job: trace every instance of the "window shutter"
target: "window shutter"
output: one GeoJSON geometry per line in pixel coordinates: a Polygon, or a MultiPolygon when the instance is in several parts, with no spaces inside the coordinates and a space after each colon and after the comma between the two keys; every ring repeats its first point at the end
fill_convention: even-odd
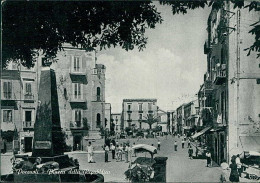
{"type": "Polygon", "coordinates": [[[81,69],[79,69],[82,73],[83,69],[83,62],[82,64],[83,60],[81,55],[79,58],[79,64],[80,62],[79,68],[81,69]]]}
{"type": "Polygon", "coordinates": [[[24,110],[23,114],[24,114],[22,118],[25,123],[25,121],[26,111],[24,110]]]}
{"type": "Polygon", "coordinates": [[[3,122],[6,122],[7,120],[7,111],[5,110],[3,110],[3,122]]]}
{"type": "Polygon", "coordinates": [[[71,57],[71,71],[74,71],[74,58],[72,54],[71,57]]]}
{"type": "Polygon", "coordinates": [[[79,110],[78,113],[79,111],[79,120],[77,121],[82,121],[82,117],[81,112],[83,111],[79,110]]]}
{"type": "Polygon", "coordinates": [[[31,116],[32,114],[31,119],[34,123],[35,121],[35,112],[36,111],[32,110],[32,113],[31,116]]]}
{"type": "Polygon", "coordinates": [[[76,120],[75,119],[75,112],[77,111],[73,110],[72,111],[72,121],[73,125],[76,120]]]}
{"type": "Polygon", "coordinates": [[[4,98],[7,98],[7,94],[8,86],[7,82],[4,82],[4,86],[3,90],[4,94],[4,98]]]}
{"type": "Polygon", "coordinates": [[[81,94],[81,99],[83,99],[83,89],[84,85],[83,84],[79,84],[80,86],[81,92],[80,90],[81,94]]]}

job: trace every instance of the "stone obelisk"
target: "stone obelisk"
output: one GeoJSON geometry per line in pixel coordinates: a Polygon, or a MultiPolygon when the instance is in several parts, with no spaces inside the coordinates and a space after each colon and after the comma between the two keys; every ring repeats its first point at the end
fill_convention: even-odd
{"type": "Polygon", "coordinates": [[[63,155],[63,147],[64,143],[61,128],[60,121],[59,108],[57,90],[55,71],[49,68],[44,68],[41,72],[39,89],[38,96],[38,105],[35,125],[34,126],[34,144],[33,148],[32,157],[53,157],[59,155],[63,155]]]}

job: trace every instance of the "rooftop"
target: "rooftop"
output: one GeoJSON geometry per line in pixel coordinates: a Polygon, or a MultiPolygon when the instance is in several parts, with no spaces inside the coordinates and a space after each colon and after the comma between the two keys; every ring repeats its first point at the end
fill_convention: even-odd
{"type": "Polygon", "coordinates": [[[123,102],[157,102],[157,99],[147,99],[142,98],[138,99],[123,99],[123,102]]]}

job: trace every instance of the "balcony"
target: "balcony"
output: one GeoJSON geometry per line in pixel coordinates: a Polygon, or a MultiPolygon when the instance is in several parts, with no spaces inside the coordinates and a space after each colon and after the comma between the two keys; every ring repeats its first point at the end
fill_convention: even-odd
{"type": "Polygon", "coordinates": [[[138,111],[139,113],[143,113],[143,111],[141,110],[138,111]]]}
{"type": "Polygon", "coordinates": [[[23,129],[26,130],[32,130],[34,127],[34,122],[32,121],[23,121],[23,129]]]}
{"type": "Polygon", "coordinates": [[[132,113],[132,111],[131,110],[127,110],[127,113],[132,113]]]}
{"type": "Polygon", "coordinates": [[[14,100],[15,99],[14,94],[13,92],[3,92],[1,98],[1,100],[14,100]]]}
{"type": "Polygon", "coordinates": [[[153,113],[153,110],[148,110],[148,113],[153,113]]]}
{"type": "Polygon", "coordinates": [[[214,78],[213,80],[215,85],[223,85],[221,84],[225,83],[226,79],[226,64],[224,64],[220,65],[220,66],[216,68],[216,70],[214,74],[214,78]]]}
{"type": "Polygon", "coordinates": [[[70,124],[70,129],[83,129],[83,123],[82,125],[81,121],[71,121],[70,124]]]}
{"type": "Polygon", "coordinates": [[[86,102],[86,98],[85,100],[82,95],[72,95],[71,99],[70,97],[70,102],[75,103],[85,103],[86,102]]]}
{"type": "Polygon", "coordinates": [[[70,75],[82,76],[86,75],[86,73],[85,69],[81,68],[74,68],[74,67],[70,69],[70,75]]]}
{"type": "Polygon", "coordinates": [[[127,122],[132,122],[132,119],[128,119],[127,122]]]}
{"type": "Polygon", "coordinates": [[[34,101],[34,95],[32,93],[28,93],[24,95],[24,100],[29,102],[30,101],[34,101]]]}

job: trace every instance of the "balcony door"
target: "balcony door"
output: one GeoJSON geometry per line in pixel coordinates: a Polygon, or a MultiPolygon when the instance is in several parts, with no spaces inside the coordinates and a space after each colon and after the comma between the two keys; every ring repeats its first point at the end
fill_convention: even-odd
{"type": "Polygon", "coordinates": [[[97,101],[101,101],[101,91],[100,87],[97,87],[97,101]]]}
{"type": "Polygon", "coordinates": [[[33,110],[27,110],[29,109],[25,110],[24,109],[24,114],[23,118],[24,124],[23,128],[33,128],[34,116],[33,110]]]}
{"type": "Polygon", "coordinates": [[[82,99],[83,97],[83,85],[80,83],[73,83],[73,99],[82,99]]]}

